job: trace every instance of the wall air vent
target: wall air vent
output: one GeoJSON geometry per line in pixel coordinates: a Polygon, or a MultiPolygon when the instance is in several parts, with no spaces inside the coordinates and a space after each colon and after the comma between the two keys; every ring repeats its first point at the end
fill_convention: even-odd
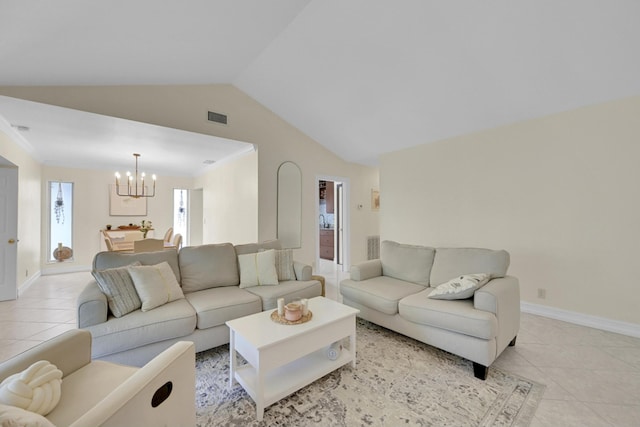
{"type": "Polygon", "coordinates": [[[227,115],[222,114],[209,111],[208,112],[208,121],[214,122],[227,125],[227,115]]]}

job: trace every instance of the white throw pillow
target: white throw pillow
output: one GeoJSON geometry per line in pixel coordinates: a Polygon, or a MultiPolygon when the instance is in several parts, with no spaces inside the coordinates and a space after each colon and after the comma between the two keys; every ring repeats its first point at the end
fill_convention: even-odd
{"type": "Polygon", "coordinates": [[[275,250],[271,249],[263,252],[241,255],[237,256],[240,269],[240,288],[243,288],[262,285],[278,285],[278,276],[275,265],[275,250]]]}
{"type": "Polygon", "coordinates": [[[62,373],[56,366],[45,360],[41,360],[32,364],[32,365],[23,371],[12,375],[4,379],[0,384],[0,403],[16,407],[42,415],[46,415],[53,410],[60,401],[61,393],[62,373]]]}
{"type": "Polygon", "coordinates": [[[159,264],[148,266],[133,266],[129,267],[129,272],[133,281],[134,285],[142,303],[141,309],[144,312],[160,306],[172,301],[184,298],[183,292],[170,265],[166,261],[159,264]]]}
{"type": "Polygon", "coordinates": [[[429,294],[429,298],[450,300],[459,299],[464,299],[472,297],[477,289],[485,285],[490,279],[490,274],[482,273],[477,273],[475,274],[466,274],[450,280],[438,286],[429,294]]]}
{"type": "Polygon", "coordinates": [[[0,404],[0,426],[5,427],[56,427],[49,420],[42,415],[13,406],[0,404]]]}

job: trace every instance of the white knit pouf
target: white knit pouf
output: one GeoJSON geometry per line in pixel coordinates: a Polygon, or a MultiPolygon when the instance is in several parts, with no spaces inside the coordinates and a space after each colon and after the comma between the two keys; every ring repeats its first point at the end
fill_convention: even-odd
{"type": "Polygon", "coordinates": [[[59,402],[61,395],[62,372],[54,365],[47,361],[42,360],[34,363],[30,367],[23,371],[8,377],[0,383],[0,403],[15,406],[42,415],[46,415],[53,410],[59,402]]]}

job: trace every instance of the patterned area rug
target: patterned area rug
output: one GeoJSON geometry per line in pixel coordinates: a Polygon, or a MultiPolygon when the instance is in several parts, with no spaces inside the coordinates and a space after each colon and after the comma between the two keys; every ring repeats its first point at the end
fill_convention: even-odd
{"type": "Polygon", "coordinates": [[[237,383],[232,390],[228,386],[229,362],[228,346],[224,345],[198,354],[196,358],[197,378],[196,390],[197,410],[197,425],[202,426],[359,426],[528,426],[544,391],[544,386],[492,367],[486,381],[475,379],[471,362],[365,321],[357,319],[357,367],[352,369],[350,363],[265,409],[263,422],[256,421],[255,405],[250,396],[237,383]]]}

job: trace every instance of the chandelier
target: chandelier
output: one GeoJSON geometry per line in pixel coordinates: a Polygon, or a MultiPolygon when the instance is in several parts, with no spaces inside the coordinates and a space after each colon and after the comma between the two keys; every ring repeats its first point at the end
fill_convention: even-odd
{"type": "Polygon", "coordinates": [[[120,181],[121,176],[119,172],[115,172],[116,186],[116,192],[118,196],[137,198],[146,197],[155,197],[156,174],[152,175],[153,183],[152,192],[149,194],[145,187],[145,182],[144,182],[146,174],[142,172],[139,180],[138,167],[138,159],[141,155],[134,152],[135,162],[135,175],[132,175],[128,170],[126,174],[127,178],[127,182],[123,185],[120,181]],[[123,188],[121,191],[121,187],[126,187],[126,192],[123,188]]]}

